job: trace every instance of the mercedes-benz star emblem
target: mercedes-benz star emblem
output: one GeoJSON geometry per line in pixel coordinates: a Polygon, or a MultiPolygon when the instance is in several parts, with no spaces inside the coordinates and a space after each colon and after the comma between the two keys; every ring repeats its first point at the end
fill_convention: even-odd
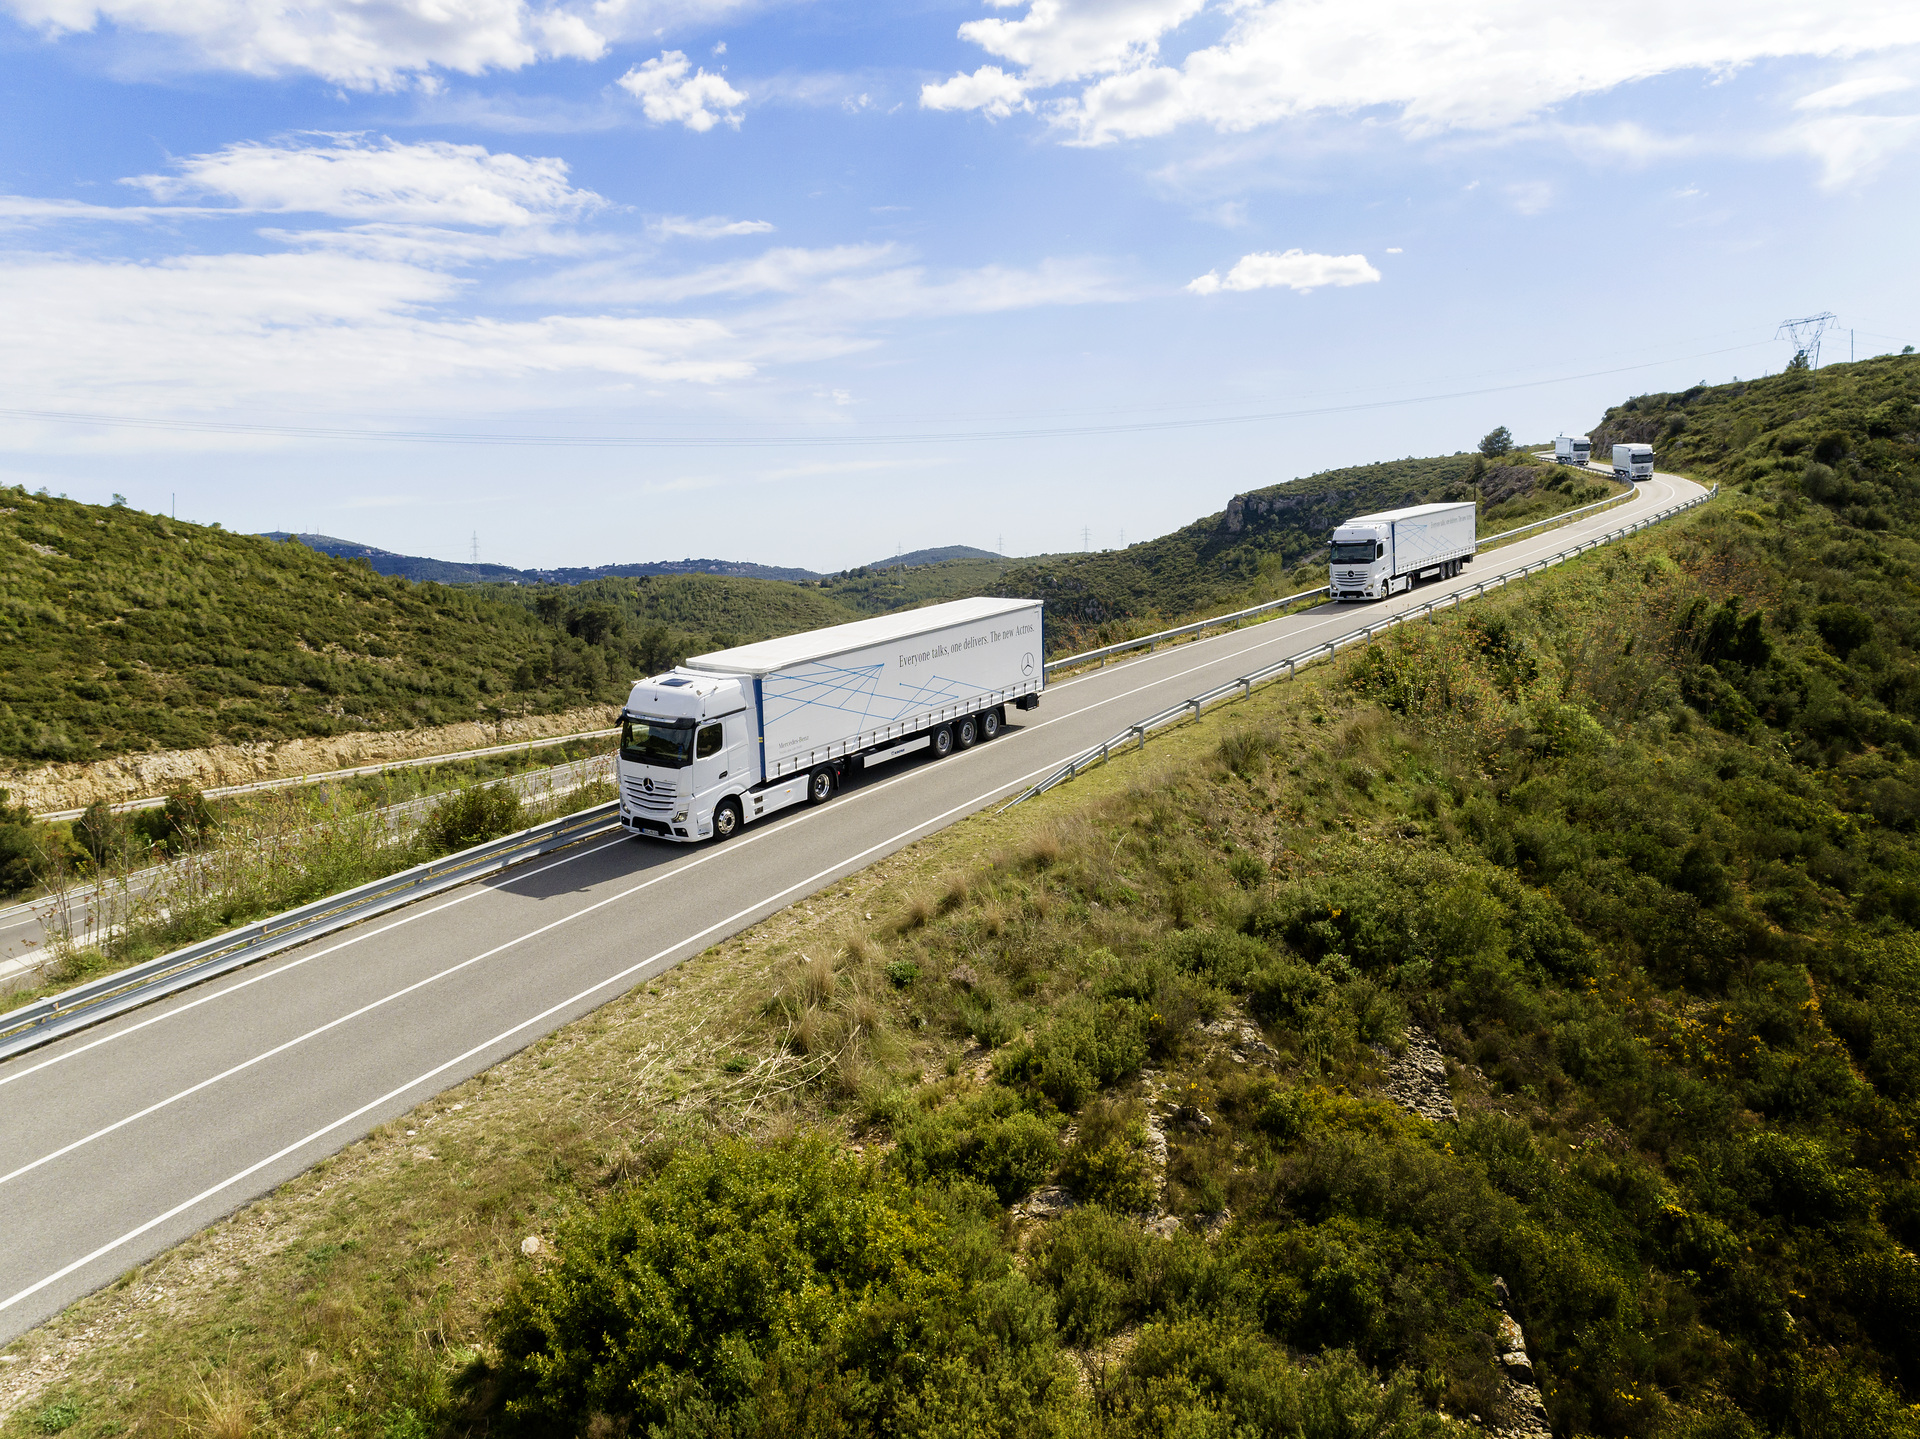
{"type": "Polygon", "coordinates": [[[654,783],[650,777],[643,779],[643,787],[646,792],[651,793],[654,789],[654,783]]]}
{"type": "Polygon", "coordinates": [[[1034,668],[1034,657],[1031,653],[1027,653],[1023,658],[1023,674],[1030,676],[1034,668]]]}

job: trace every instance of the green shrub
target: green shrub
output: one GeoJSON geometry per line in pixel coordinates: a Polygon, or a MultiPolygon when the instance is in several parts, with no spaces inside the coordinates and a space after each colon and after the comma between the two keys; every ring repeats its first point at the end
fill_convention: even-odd
{"type": "Polygon", "coordinates": [[[1135,1001],[1099,1003],[1077,995],[1057,1007],[1031,1040],[1013,1044],[996,1060],[995,1074],[1002,1082],[1048,1100],[1066,1112],[1075,1112],[1102,1088],[1136,1072],[1147,1057],[1147,1036],[1152,1014],[1135,1001]]]}
{"type": "Polygon", "coordinates": [[[975,1180],[995,1191],[1002,1203],[1013,1203],[1049,1178],[1059,1161],[1061,1148],[1052,1126],[1022,1106],[1014,1093],[995,1085],[984,1093],[930,1112],[917,1110],[895,1127],[896,1146],[891,1163],[902,1176],[913,1181],[960,1177],[975,1180]]]}
{"type": "Polygon", "coordinates": [[[1089,1105],[1081,1115],[1075,1144],[1069,1149],[1060,1170],[1063,1183],[1081,1200],[1120,1213],[1139,1213],[1152,1209],[1157,1198],[1157,1182],[1147,1149],[1143,1107],[1136,1101],[1120,1103],[1104,1101],[1089,1105]]]}
{"type": "Polygon", "coordinates": [[[523,809],[517,792],[507,783],[475,786],[452,793],[432,807],[422,832],[437,849],[444,852],[457,851],[515,831],[524,825],[523,809]]]}
{"type": "Polygon", "coordinates": [[[1019,1275],[985,1219],[961,1196],[947,1205],[923,1201],[904,1182],[835,1154],[819,1139],[766,1146],[733,1142],[675,1156],[656,1178],[571,1221],[558,1236],[558,1264],[520,1277],[492,1321],[499,1431],[509,1435],[572,1436],[603,1422],[632,1433],[923,1433],[936,1421],[949,1432],[1015,1436],[1033,1432],[1053,1382],[1054,1352],[1047,1300],[1019,1275]]]}

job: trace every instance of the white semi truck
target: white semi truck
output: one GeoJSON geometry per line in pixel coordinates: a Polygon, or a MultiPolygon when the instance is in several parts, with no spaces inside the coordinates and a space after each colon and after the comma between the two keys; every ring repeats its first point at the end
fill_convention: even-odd
{"type": "Polygon", "coordinates": [[[1381,599],[1410,588],[1417,578],[1453,576],[1476,554],[1476,505],[1471,502],[1430,504],[1356,517],[1335,528],[1331,540],[1329,597],[1337,601],[1381,599]]]}
{"type": "Polygon", "coordinates": [[[852,767],[868,767],[923,749],[941,757],[997,735],[1006,724],[1007,708],[1036,709],[1044,682],[1044,608],[1038,600],[973,597],[693,657],[670,672],[635,682],[623,710],[617,772],[622,824],[632,833],[685,842],[729,838],[744,825],[801,802],[824,803],[852,767]]]}
{"type": "Polygon", "coordinates": [[[1621,444],[1612,446],[1612,465],[1614,476],[1620,480],[1636,484],[1652,478],[1655,455],[1650,446],[1643,443],[1621,444]]]}
{"type": "Polygon", "coordinates": [[[1556,464],[1585,467],[1589,463],[1591,455],[1591,439],[1587,436],[1563,436],[1556,437],[1554,457],[1556,464]]]}

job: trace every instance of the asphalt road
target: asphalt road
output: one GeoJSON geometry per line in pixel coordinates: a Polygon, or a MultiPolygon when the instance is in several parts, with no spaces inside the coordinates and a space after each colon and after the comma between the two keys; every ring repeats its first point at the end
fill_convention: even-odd
{"type": "MultiPolygon", "coordinates": [[[[51,934],[72,933],[82,944],[93,943],[98,927],[124,922],[127,905],[167,879],[168,864],[135,871],[126,877],[124,892],[111,883],[104,894],[93,884],[74,884],[64,901],[54,895],[0,908],[0,986],[19,987],[11,981],[39,983],[36,970],[51,934]]],[[[603,755],[522,772],[489,783],[514,788],[526,802],[535,804],[570,792],[597,779],[613,778],[612,750],[603,755]]],[[[438,792],[385,807],[382,812],[390,829],[397,832],[414,826],[449,792],[438,792]]],[[[284,787],[277,783],[239,788],[235,790],[284,787]]],[[[192,865],[191,854],[177,863],[192,865]]]]}
{"type": "Polygon", "coordinates": [[[0,1078],[0,1343],[396,1116],[699,951],[931,832],[1016,792],[1135,719],[1366,622],[1547,555],[1700,491],[1690,482],[1660,475],[1625,506],[1483,555],[1459,580],[1426,584],[1383,605],[1323,605],[1295,616],[1161,650],[1056,683],[999,738],[939,762],[923,756],[856,778],[827,806],[782,813],[721,846],[684,847],[620,838],[582,846],[288,953],[9,1062],[0,1078]]]}

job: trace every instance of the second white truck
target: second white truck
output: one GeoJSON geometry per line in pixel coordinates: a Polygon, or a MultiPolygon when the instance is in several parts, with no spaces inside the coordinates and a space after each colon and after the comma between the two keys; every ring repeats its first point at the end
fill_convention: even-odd
{"type": "Polygon", "coordinates": [[[1614,444],[1612,451],[1612,466],[1615,477],[1620,480],[1636,484],[1652,478],[1655,459],[1655,454],[1651,447],[1643,443],[1624,444],[1614,444]]]}
{"type": "Polygon", "coordinates": [[[1009,708],[1036,709],[1044,683],[1044,615],[1041,601],[973,597],[692,657],[668,673],[635,682],[622,712],[617,774],[622,824],[632,833],[683,842],[728,838],[746,824],[802,802],[823,803],[848,771],[927,749],[939,758],[999,734],[1009,708]]]}
{"type": "Polygon", "coordinates": [[[1331,538],[1329,597],[1337,601],[1381,599],[1410,588],[1417,578],[1452,576],[1473,559],[1477,546],[1476,504],[1469,502],[1429,504],[1356,517],[1336,527],[1331,538]]]}
{"type": "Polygon", "coordinates": [[[1554,456],[1556,464],[1585,467],[1589,462],[1591,455],[1591,439],[1587,436],[1562,436],[1556,438],[1554,456]]]}

